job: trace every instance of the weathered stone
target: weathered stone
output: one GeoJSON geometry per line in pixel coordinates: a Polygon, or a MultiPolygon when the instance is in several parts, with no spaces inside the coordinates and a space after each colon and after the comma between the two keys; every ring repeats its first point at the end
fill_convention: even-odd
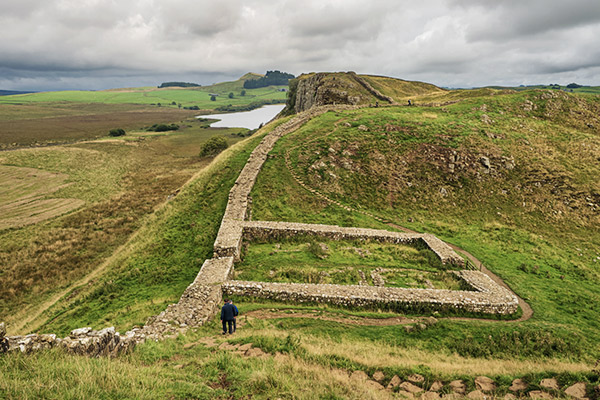
{"type": "Polygon", "coordinates": [[[468,393],[466,397],[470,399],[485,399],[487,398],[486,395],[483,391],[479,390],[475,390],[468,393]]]}
{"type": "Polygon", "coordinates": [[[487,377],[483,376],[478,376],[475,380],[475,384],[478,389],[482,391],[487,392],[493,391],[497,388],[493,380],[487,377]]]}
{"type": "Polygon", "coordinates": [[[383,390],[386,388],[379,383],[375,381],[371,380],[368,380],[364,382],[364,384],[365,386],[371,389],[378,390],[383,390]]]}
{"type": "Polygon", "coordinates": [[[454,393],[450,393],[442,395],[442,399],[452,400],[456,399],[460,399],[464,397],[463,396],[462,394],[454,393]]]}
{"type": "Polygon", "coordinates": [[[245,353],[246,356],[251,357],[256,357],[265,356],[266,354],[262,349],[258,348],[249,348],[245,353]]]}
{"type": "Polygon", "coordinates": [[[350,378],[353,380],[364,381],[368,380],[369,377],[368,376],[365,372],[360,370],[355,370],[350,376],[350,378]]]}
{"type": "Polygon", "coordinates": [[[428,392],[423,393],[420,397],[420,399],[429,400],[439,399],[441,398],[439,394],[440,393],[428,391],[430,392],[428,392]]]}
{"type": "Polygon", "coordinates": [[[396,375],[394,375],[390,381],[387,387],[387,389],[391,389],[395,388],[399,386],[401,382],[401,379],[396,375]]]}
{"type": "Polygon", "coordinates": [[[251,343],[248,343],[244,344],[240,346],[239,345],[239,350],[244,351],[246,351],[250,349],[251,347],[252,349],[253,344],[251,343]]]}
{"type": "Polygon", "coordinates": [[[402,398],[411,399],[415,398],[414,394],[410,392],[404,391],[406,390],[401,390],[397,392],[397,395],[402,398]]]}
{"type": "Polygon", "coordinates": [[[451,389],[454,393],[463,394],[465,393],[466,389],[466,387],[462,380],[454,380],[449,383],[449,385],[451,389]]]}
{"type": "Polygon", "coordinates": [[[547,389],[558,390],[559,390],[559,386],[557,380],[554,378],[546,378],[548,379],[544,379],[540,382],[540,386],[547,389]]]}
{"type": "Polygon", "coordinates": [[[385,378],[385,376],[383,372],[381,371],[376,371],[373,375],[373,379],[378,382],[380,382],[384,380],[385,378]]]}
{"type": "Polygon", "coordinates": [[[582,399],[586,397],[586,384],[582,382],[579,382],[572,385],[565,389],[565,394],[566,394],[573,397],[578,399],[582,399]]]}
{"type": "Polygon", "coordinates": [[[524,380],[520,379],[514,379],[512,382],[511,387],[510,385],[509,390],[514,392],[521,391],[527,389],[528,385],[527,384],[524,380]]]}
{"type": "Polygon", "coordinates": [[[444,386],[442,382],[440,381],[434,381],[429,390],[432,391],[436,392],[440,391],[443,387],[444,386]]]}
{"type": "Polygon", "coordinates": [[[404,382],[399,385],[399,387],[402,389],[411,393],[418,393],[424,391],[421,387],[415,385],[409,382],[404,382]]]}
{"type": "Polygon", "coordinates": [[[551,399],[553,398],[552,395],[546,392],[538,390],[533,390],[535,391],[530,391],[528,394],[530,398],[537,399],[551,399]]]}
{"type": "Polygon", "coordinates": [[[407,380],[413,383],[419,383],[424,382],[425,378],[422,375],[418,374],[413,374],[409,376],[408,375],[407,380]]]}
{"type": "Polygon", "coordinates": [[[504,399],[507,400],[517,399],[517,395],[516,397],[515,395],[511,393],[507,393],[506,395],[505,393],[504,399]]]}

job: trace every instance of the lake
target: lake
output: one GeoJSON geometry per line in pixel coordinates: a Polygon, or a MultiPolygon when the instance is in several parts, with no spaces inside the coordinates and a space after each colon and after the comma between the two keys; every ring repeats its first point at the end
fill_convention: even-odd
{"type": "Polygon", "coordinates": [[[276,104],[274,105],[266,105],[260,108],[248,111],[234,113],[216,114],[204,115],[196,116],[196,118],[201,118],[218,119],[220,120],[209,125],[212,127],[237,127],[251,129],[255,129],[259,127],[261,123],[263,124],[269,121],[279,113],[285,106],[285,104],[276,104]]]}

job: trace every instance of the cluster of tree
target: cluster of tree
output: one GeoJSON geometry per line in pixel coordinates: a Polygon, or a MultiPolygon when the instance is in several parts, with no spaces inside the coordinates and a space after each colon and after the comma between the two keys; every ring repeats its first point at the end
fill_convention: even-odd
{"type": "Polygon", "coordinates": [[[168,124],[170,125],[164,124],[154,124],[153,126],[146,128],[147,131],[158,132],[163,132],[177,130],[179,129],[179,125],[175,124],[168,124]]]}
{"type": "Polygon", "coordinates": [[[582,85],[580,85],[576,83],[571,83],[566,86],[566,87],[570,89],[580,88],[584,86],[582,85]]]}
{"type": "Polygon", "coordinates": [[[270,100],[262,100],[243,105],[234,105],[230,104],[221,106],[215,108],[216,111],[225,112],[235,112],[250,111],[263,106],[263,105],[276,104],[284,103],[286,100],[275,99],[270,100]]]}
{"type": "Polygon", "coordinates": [[[161,85],[157,87],[159,88],[172,87],[200,87],[201,85],[195,83],[181,82],[163,82],[165,83],[161,83],[161,85]]]}
{"type": "Polygon", "coordinates": [[[201,145],[199,155],[201,157],[211,156],[216,155],[227,148],[228,144],[227,139],[221,136],[214,136],[201,145]]]}
{"type": "Polygon", "coordinates": [[[126,133],[124,129],[120,128],[114,128],[116,129],[112,129],[109,131],[109,135],[113,137],[124,136],[126,133]]]}
{"type": "Polygon", "coordinates": [[[244,83],[244,88],[249,89],[265,87],[273,85],[288,85],[290,79],[295,79],[294,75],[276,70],[274,71],[267,71],[265,76],[257,79],[247,80],[244,83]]]}
{"type": "Polygon", "coordinates": [[[200,110],[200,108],[196,105],[192,106],[184,106],[183,109],[190,110],[200,110]]]}

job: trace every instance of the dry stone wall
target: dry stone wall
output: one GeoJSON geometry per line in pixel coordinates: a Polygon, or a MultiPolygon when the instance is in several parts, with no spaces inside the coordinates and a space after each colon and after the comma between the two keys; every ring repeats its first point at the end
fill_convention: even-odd
{"type": "Polygon", "coordinates": [[[482,291],[468,291],[429,289],[413,289],[356,285],[310,284],[237,281],[226,282],[223,286],[224,293],[228,295],[245,296],[300,303],[308,302],[325,303],[341,306],[362,307],[398,306],[398,308],[415,307],[426,305],[431,309],[453,309],[477,313],[504,314],[511,314],[517,311],[518,300],[511,292],[493,282],[488,276],[478,271],[460,271],[468,274],[458,275],[465,280],[469,286],[478,287],[482,291]]]}
{"type": "Polygon", "coordinates": [[[285,222],[259,221],[243,221],[243,237],[250,239],[275,239],[303,234],[325,237],[335,240],[354,239],[361,239],[372,240],[387,243],[400,243],[413,244],[420,242],[433,251],[444,264],[464,265],[464,260],[450,248],[447,244],[431,234],[415,234],[363,228],[343,227],[331,225],[295,223],[285,222]]]}

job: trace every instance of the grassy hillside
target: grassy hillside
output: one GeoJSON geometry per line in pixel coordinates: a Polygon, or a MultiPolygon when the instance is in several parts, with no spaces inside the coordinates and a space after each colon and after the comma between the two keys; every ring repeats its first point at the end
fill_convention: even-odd
{"type": "MultiPolygon", "coordinates": [[[[450,393],[449,381],[464,378],[468,392],[475,389],[473,376],[485,374],[496,381],[498,397],[508,393],[513,378],[523,378],[534,391],[542,378],[555,377],[562,388],[580,380],[587,383],[590,398],[600,381],[593,364],[600,358],[600,285],[600,163],[600,98],[549,91],[516,92],[490,89],[445,92],[434,87],[387,87],[375,77],[365,77],[381,90],[446,105],[434,107],[385,107],[325,113],[277,143],[252,192],[252,219],[320,223],[394,230],[401,226],[434,234],[476,255],[534,308],[533,318],[523,322],[448,318],[309,305],[294,305],[236,298],[241,313],[238,332],[232,337],[221,337],[217,320],[176,339],[141,344],[132,354],[116,359],[85,359],[50,350],[31,357],[14,354],[0,358],[0,391],[6,398],[212,398],[389,399],[399,395],[370,386],[351,373],[359,370],[371,376],[381,370],[384,387],[397,375],[403,380],[418,372],[425,380],[417,385],[427,389],[438,379],[442,384],[441,394],[450,393]],[[298,183],[289,168],[307,185],[324,195],[316,196],[298,183]],[[250,343],[262,352],[246,353],[250,343]]],[[[24,329],[65,334],[72,328],[116,326],[121,333],[174,303],[210,254],[229,191],[254,146],[271,125],[258,134],[232,147],[199,172],[174,198],[143,219],[132,213],[138,204],[120,203],[106,208],[105,220],[116,225],[86,226],[86,231],[107,239],[117,233],[118,222],[133,217],[137,233],[100,267],[92,279],[57,288],[58,300],[24,329]]],[[[337,270],[334,278],[356,283],[356,270],[373,268],[355,249],[372,252],[380,262],[399,257],[397,247],[322,241],[330,257],[321,260],[322,247],[301,238],[280,243],[252,243],[237,273],[255,279],[287,278],[324,279],[321,269],[337,270]]],[[[111,143],[93,143],[86,150],[106,159],[81,172],[87,178],[65,190],[64,198],[95,197],[122,188],[123,196],[141,197],[134,189],[152,183],[159,187],[170,182],[171,174],[183,165],[198,170],[203,164],[189,155],[188,138],[172,134],[139,141],[170,146],[155,154],[174,153],[173,167],[132,182],[114,160],[125,160],[134,153],[124,145],[109,156],[102,153],[111,143]],[[106,181],[92,175],[93,168],[101,170],[106,181]]],[[[34,160],[44,161],[57,186],[70,161],[65,150],[55,158],[24,157],[19,167],[32,168],[34,160]]],[[[417,249],[407,248],[402,254],[403,269],[410,270],[430,257],[417,249]]],[[[423,278],[409,274],[394,277],[397,286],[419,286],[423,278]]],[[[26,241],[25,234],[0,243],[20,243],[23,249],[44,244],[26,241]]],[[[145,170],[154,155],[149,151],[140,156],[136,169],[145,170]]],[[[58,232],[72,233],[77,220],[58,232]]],[[[58,254],[78,254],[67,250],[53,249],[58,254]]],[[[35,292],[23,301],[35,303],[35,292]]],[[[34,271],[46,261],[31,263],[34,271]]],[[[82,146],[70,150],[77,158],[82,146]]],[[[452,284],[442,277],[436,285],[452,284]]],[[[15,250],[5,246],[5,258],[15,250]]]]}
{"type": "Polygon", "coordinates": [[[432,341],[425,339],[416,346],[474,356],[504,357],[508,355],[595,360],[599,355],[599,314],[595,306],[600,300],[600,200],[599,171],[600,143],[598,116],[600,98],[545,91],[512,93],[483,91],[448,93],[458,103],[442,107],[397,107],[326,113],[280,141],[276,147],[273,158],[268,160],[253,192],[253,219],[261,219],[376,227],[386,226],[359,212],[366,211],[397,224],[423,232],[430,232],[471,252],[502,278],[534,308],[532,320],[516,325],[445,322],[445,335],[432,341]],[[286,155],[295,172],[305,184],[357,211],[350,212],[308,192],[294,180],[286,167],[286,155]]]}

